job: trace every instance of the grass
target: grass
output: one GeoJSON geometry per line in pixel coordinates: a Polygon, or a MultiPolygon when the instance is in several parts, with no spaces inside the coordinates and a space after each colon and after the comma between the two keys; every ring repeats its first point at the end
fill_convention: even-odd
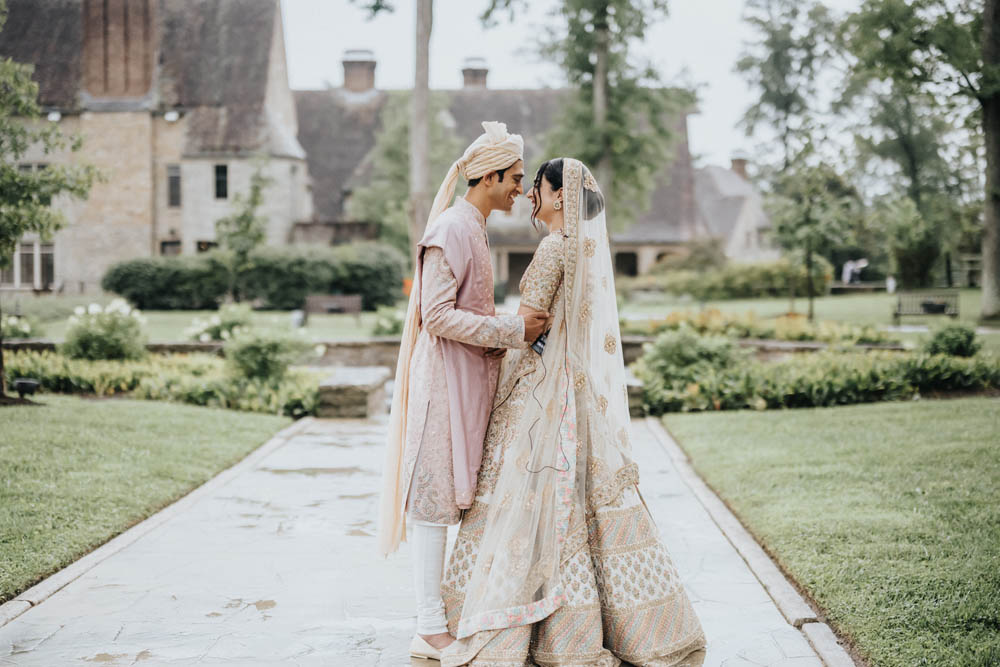
{"type": "MultiPolygon", "coordinates": [[[[724,312],[742,313],[753,311],[763,318],[775,317],[790,311],[790,302],[788,298],[769,298],[710,301],[703,303],[664,295],[660,297],[646,297],[626,304],[622,312],[626,315],[643,315],[652,318],[663,317],[673,310],[689,310],[696,311],[703,307],[716,308],[724,312]]],[[[819,296],[814,302],[816,319],[852,323],[860,325],[892,325],[891,313],[897,301],[896,296],[883,293],[819,296]]],[[[977,289],[964,289],[960,291],[959,320],[973,325],[979,319],[981,291],[977,289]]],[[[915,316],[902,318],[902,324],[923,324],[934,326],[952,320],[939,316],[915,316]]],[[[808,312],[808,299],[798,297],[794,302],[794,310],[801,313],[808,312]]]]}
{"type": "Polygon", "coordinates": [[[288,418],[157,402],[116,399],[93,400],[48,394],[35,396],[43,406],[0,407],[0,556],[0,603],[8,600],[186,494],[241,459],[291,422],[288,418]]]}
{"type": "Polygon", "coordinates": [[[991,666],[1000,664],[1000,518],[997,483],[1000,478],[1000,399],[969,398],[789,411],[669,415],[663,419],[706,481],[722,496],[763,545],[820,606],[835,629],[851,641],[861,656],[877,667],[911,667],[925,665],[991,666]]]}
{"type": "MultiPolygon", "coordinates": [[[[114,297],[110,295],[96,297],[74,296],[43,296],[20,295],[11,297],[4,296],[1,304],[4,313],[11,314],[17,309],[24,315],[34,318],[42,327],[47,340],[62,341],[68,328],[68,318],[76,306],[86,307],[92,301],[106,306],[114,297]]],[[[305,330],[307,338],[312,341],[332,341],[364,338],[370,335],[376,318],[375,312],[364,312],[358,315],[346,314],[310,314],[305,330]]],[[[147,320],[145,329],[151,342],[176,342],[188,340],[184,333],[195,318],[206,320],[218,311],[142,311],[147,320]]],[[[272,332],[290,328],[291,314],[285,311],[253,311],[251,319],[251,325],[262,332],[272,332]]]]}

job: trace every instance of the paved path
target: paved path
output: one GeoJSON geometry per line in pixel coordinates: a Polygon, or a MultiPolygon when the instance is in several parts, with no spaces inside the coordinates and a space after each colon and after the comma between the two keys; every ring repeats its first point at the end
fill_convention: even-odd
{"type": "MultiPolygon", "coordinates": [[[[270,444],[160,517],[159,525],[113,553],[51,596],[0,628],[0,665],[59,667],[80,664],[131,665],[285,665],[354,667],[411,665],[405,651],[414,626],[407,548],[386,562],[376,556],[373,536],[385,419],[373,421],[307,420],[296,425],[290,437],[270,444]]],[[[714,523],[646,421],[633,423],[634,452],[642,473],[641,488],[689,590],[709,640],[707,666],[823,666],[801,632],[788,624],[739,554],[714,523]]]]}

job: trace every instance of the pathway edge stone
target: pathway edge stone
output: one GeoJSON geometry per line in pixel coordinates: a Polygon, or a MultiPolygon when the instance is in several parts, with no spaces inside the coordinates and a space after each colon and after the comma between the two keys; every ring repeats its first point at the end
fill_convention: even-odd
{"type": "Polygon", "coordinates": [[[130,545],[148,533],[197,502],[204,496],[225,485],[245,468],[251,466],[283,445],[312,422],[313,417],[306,417],[287,426],[241,460],[227,468],[167,506],[60,570],[0,606],[0,628],[6,625],[27,611],[50,597],[64,587],[90,570],[109,557],[130,545]]]}
{"type": "Polygon", "coordinates": [[[817,622],[818,618],[813,610],[763,549],[729,509],[696,472],[691,465],[687,456],[656,417],[646,417],[646,423],[668,455],[677,467],[682,478],[705,508],[728,540],[732,544],[771,597],[782,614],[791,625],[801,629],[803,624],[817,622]]]}
{"type": "Polygon", "coordinates": [[[816,622],[803,624],[802,630],[822,661],[829,667],[856,667],[856,664],[849,654],[840,643],[830,627],[825,623],[816,622]]]}

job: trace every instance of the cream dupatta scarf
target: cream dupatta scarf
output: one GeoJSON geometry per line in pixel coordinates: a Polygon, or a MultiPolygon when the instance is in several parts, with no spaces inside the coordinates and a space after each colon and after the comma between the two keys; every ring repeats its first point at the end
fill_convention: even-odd
{"type": "Polygon", "coordinates": [[[574,503],[592,509],[600,493],[588,493],[578,467],[590,461],[577,461],[577,444],[580,437],[589,439],[589,454],[616,472],[630,463],[628,437],[629,417],[613,270],[603,198],[591,172],[577,160],[564,158],[563,177],[564,225],[564,276],[562,297],[551,307],[554,319],[541,360],[545,371],[542,378],[532,390],[517,423],[509,425],[515,434],[507,446],[475,563],[467,589],[457,635],[461,639],[482,631],[500,629],[538,622],[567,602],[560,575],[565,540],[574,503]]]}

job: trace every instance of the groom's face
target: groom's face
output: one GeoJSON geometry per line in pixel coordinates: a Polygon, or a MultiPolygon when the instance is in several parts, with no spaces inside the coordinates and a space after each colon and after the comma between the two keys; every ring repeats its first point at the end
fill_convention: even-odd
{"type": "Polygon", "coordinates": [[[519,160],[505,170],[504,179],[500,181],[496,173],[492,174],[493,182],[490,188],[491,201],[493,209],[508,212],[512,210],[516,196],[523,194],[522,181],[524,177],[524,167],[523,160],[519,160]]]}

